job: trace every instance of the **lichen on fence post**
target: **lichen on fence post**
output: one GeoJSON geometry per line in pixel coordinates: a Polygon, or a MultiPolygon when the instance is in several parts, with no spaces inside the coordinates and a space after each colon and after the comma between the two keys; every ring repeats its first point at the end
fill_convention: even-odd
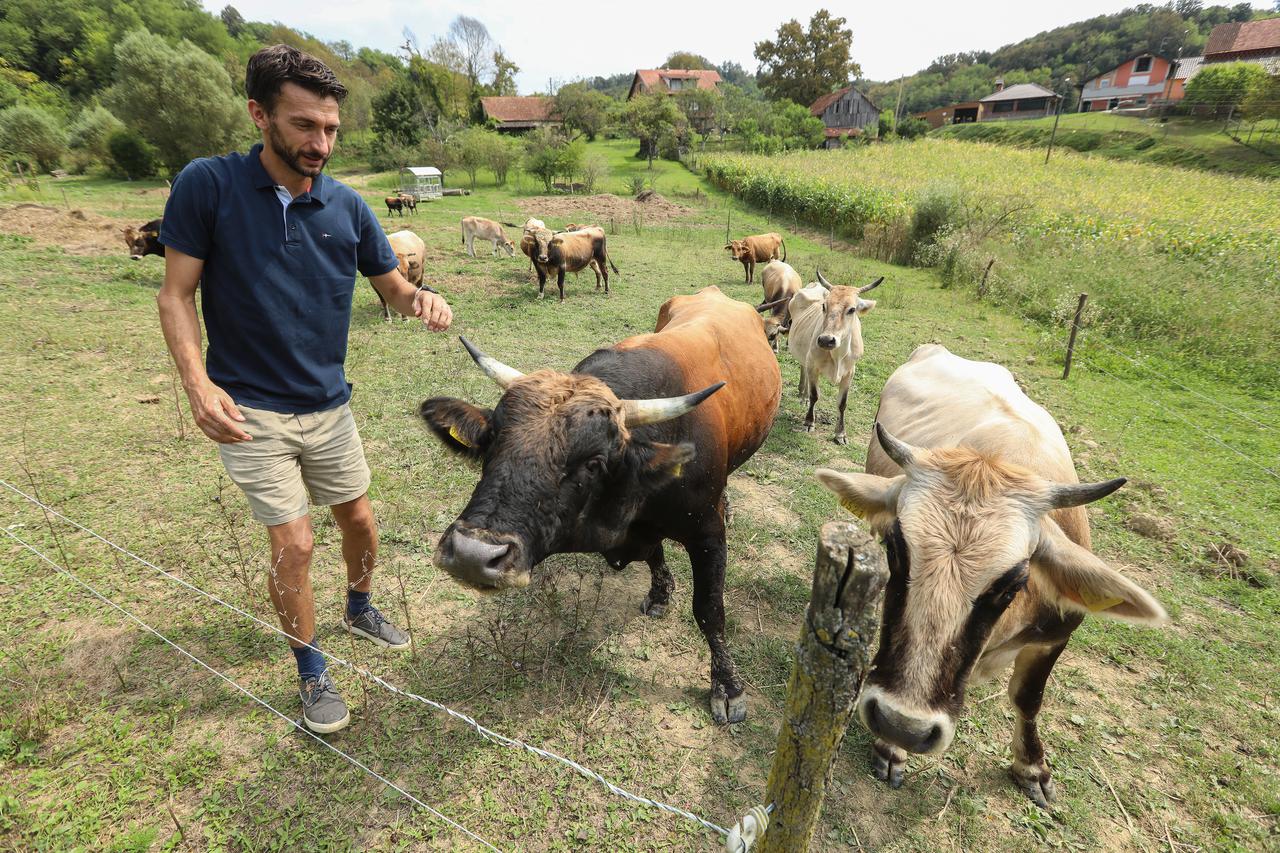
{"type": "Polygon", "coordinates": [[[832,763],[849,724],[869,663],[879,620],[878,601],[889,575],[882,549],[874,537],[853,523],[842,521],[825,523],[820,532],[812,592],[788,687],[785,713],[768,782],[767,802],[775,804],[761,848],[764,853],[797,853],[807,850],[815,829],[832,763]]]}

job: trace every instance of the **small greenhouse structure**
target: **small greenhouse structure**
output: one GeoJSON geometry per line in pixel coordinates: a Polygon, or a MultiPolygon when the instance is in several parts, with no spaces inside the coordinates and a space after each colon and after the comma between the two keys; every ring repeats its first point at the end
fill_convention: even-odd
{"type": "Polygon", "coordinates": [[[443,174],[438,168],[427,166],[411,166],[403,168],[400,172],[400,192],[412,196],[420,201],[442,198],[443,194],[443,174]]]}

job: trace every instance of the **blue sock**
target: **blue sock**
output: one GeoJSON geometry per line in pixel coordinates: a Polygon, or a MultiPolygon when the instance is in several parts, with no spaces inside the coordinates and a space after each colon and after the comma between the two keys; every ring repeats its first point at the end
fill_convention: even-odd
{"type": "Polygon", "coordinates": [[[370,606],[371,592],[362,592],[349,588],[347,594],[347,615],[349,619],[353,619],[358,616],[366,609],[370,606]]]}
{"type": "Polygon", "coordinates": [[[291,649],[296,659],[299,676],[304,679],[317,677],[326,671],[326,664],[324,656],[317,650],[318,646],[314,639],[310,644],[316,648],[306,646],[291,649]]]}

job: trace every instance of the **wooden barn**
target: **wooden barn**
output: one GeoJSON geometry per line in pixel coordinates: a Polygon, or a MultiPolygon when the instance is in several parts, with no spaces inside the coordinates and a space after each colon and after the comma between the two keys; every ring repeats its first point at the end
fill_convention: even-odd
{"type": "Polygon", "coordinates": [[[554,112],[554,98],[542,96],[492,96],[481,98],[481,106],[485,119],[495,121],[498,132],[513,133],[523,133],[535,128],[547,126],[556,127],[562,126],[563,122],[554,112]]]}
{"type": "Polygon", "coordinates": [[[914,118],[922,119],[928,123],[931,130],[937,129],[945,125],[969,123],[977,122],[980,104],[977,100],[935,108],[927,111],[913,114],[914,118]]]}
{"type": "Polygon", "coordinates": [[[826,127],[826,139],[824,146],[830,148],[839,147],[842,138],[859,135],[877,124],[880,110],[866,95],[850,85],[819,98],[810,105],[810,114],[821,119],[826,127]]]}

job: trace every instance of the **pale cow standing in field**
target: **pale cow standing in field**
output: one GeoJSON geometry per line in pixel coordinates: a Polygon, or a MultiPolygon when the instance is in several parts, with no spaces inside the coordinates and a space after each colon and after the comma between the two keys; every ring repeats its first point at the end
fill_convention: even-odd
{"type": "Polygon", "coordinates": [[[507,238],[500,223],[486,218],[474,216],[469,216],[461,219],[462,241],[469,255],[475,259],[474,242],[477,238],[483,241],[492,242],[492,256],[497,256],[500,247],[506,252],[508,257],[514,256],[515,244],[507,238]]]}
{"type": "MultiPolygon", "coordinates": [[[[422,284],[424,273],[425,247],[423,240],[411,231],[401,230],[389,235],[388,239],[398,261],[398,271],[412,285],[418,288],[422,284]]],[[[378,294],[382,307],[384,320],[391,322],[391,312],[385,300],[378,294]]],[[[408,316],[401,318],[407,320],[408,316]]]]}
{"type": "Polygon", "coordinates": [[[1070,452],[1054,418],[1024,394],[1007,369],[995,364],[965,360],[934,343],[919,347],[885,384],[863,475],[818,469],[817,478],[884,540],[890,570],[878,649],[857,706],[861,721],[876,738],[873,757],[877,777],[899,788],[907,752],[941,754],[950,745],[968,684],[989,679],[1014,664],[1006,692],[1015,710],[1011,774],[1017,786],[1043,808],[1056,794],[1036,723],[1048,677],[1072,634],[1088,613],[1149,626],[1164,623],[1166,613],[1151,595],[1093,554],[1085,505],[1106,496],[1124,484],[1124,478],[1093,484],[1080,484],[1070,452]]]}
{"type": "Polygon", "coordinates": [[[883,276],[863,287],[833,286],[817,271],[818,281],[799,291],[790,301],[791,328],[788,343],[789,352],[800,364],[799,395],[809,401],[803,429],[808,432],[814,428],[819,378],[823,377],[839,388],[838,418],[833,440],[840,445],[847,442],[844,420],[849,389],[857,364],[864,354],[860,318],[875,307],[877,301],[864,299],[861,295],[879,286],[883,276]]]}
{"type": "Polygon", "coordinates": [[[786,260],[786,252],[785,243],[781,235],[775,232],[749,236],[739,240],[731,240],[723,247],[729,251],[732,259],[743,263],[746,283],[752,283],[754,279],[755,265],[777,259],[786,260]]]}
{"type": "Polygon", "coordinates": [[[788,333],[791,325],[790,301],[802,287],[801,277],[789,264],[779,260],[769,261],[762,271],[762,283],[764,294],[763,302],[757,306],[757,311],[770,313],[763,317],[766,335],[774,351],[779,349],[778,335],[788,333]]]}

